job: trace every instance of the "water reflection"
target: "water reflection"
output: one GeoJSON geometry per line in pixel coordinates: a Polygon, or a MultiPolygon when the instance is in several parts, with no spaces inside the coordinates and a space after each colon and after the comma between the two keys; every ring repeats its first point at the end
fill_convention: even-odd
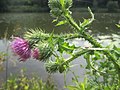
{"type": "MultiPolygon", "coordinates": [[[[53,29],[55,33],[58,33],[63,32],[61,33],[67,32],[71,32],[71,28],[69,26],[63,25],[65,26],[55,27],[55,22],[54,24],[52,23],[53,17],[52,19],[50,15],[48,14],[50,13],[6,13],[2,14],[1,12],[0,17],[0,37],[4,37],[4,34],[7,30],[8,36],[9,38],[12,34],[17,35],[21,35],[27,30],[29,29],[27,28],[41,28],[46,31],[48,32],[52,32],[53,29]]],[[[89,29],[91,30],[93,34],[99,35],[100,34],[104,34],[104,35],[113,33],[120,34],[120,30],[117,28],[115,24],[118,24],[120,21],[120,14],[118,13],[95,13],[95,18],[96,20],[94,21],[89,29]]],[[[82,17],[83,18],[88,18],[89,16],[89,14],[87,13],[82,13],[76,12],[74,13],[73,14],[74,19],[75,17],[76,22],[83,21],[82,17]]]]}

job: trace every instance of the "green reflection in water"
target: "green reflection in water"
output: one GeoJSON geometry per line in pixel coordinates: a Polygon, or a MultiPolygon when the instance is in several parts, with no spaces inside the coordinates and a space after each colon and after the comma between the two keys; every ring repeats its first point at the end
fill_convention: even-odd
{"type": "MultiPolygon", "coordinates": [[[[48,14],[50,13],[4,13],[2,14],[1,12],[0,17],[0,37],[4,37],[4,33],[7,31],[8,31],[7,34],[8,32],[8,37],[10,37],[12,35],[16,35],[20,36],[23,35],[24,32],[30,28],[41,28],[47,32],[52,32],[54,30],[55,33],[60,33],[71,32],[71,28],[70,27],[66,25],[57,27],[56,28],[54,23],[52,23],[53,17],[52,19],[50,15],[48,14]]],[[[95,17],[96,19],[91,26],[90,25],[89,31],[92,31],[92,34],[98,35],[101,34],[106,35],[114,33],[119,34],[120,34],[120,30],[118,29],[116,29],[118,28],[114,25],[120,22],[120,14],[118,13],[95,13],[95,17]]],[[[76,22],[82,21],[82,18],[86,18],[89,17],[88,13],[83,13],[75,12],[73,15],[73,16],[76,20],[76,22]]]]}

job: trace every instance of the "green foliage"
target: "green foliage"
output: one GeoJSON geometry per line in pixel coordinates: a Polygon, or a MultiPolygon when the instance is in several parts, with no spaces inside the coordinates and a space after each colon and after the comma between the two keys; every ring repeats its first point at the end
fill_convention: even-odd
{"type": "Polygon", "coordinates": [[[66,20],[58,22],[59,23],[55,25],[58,26],[66,24],[68,22],[66,20]]]}
{"type": "Polygon", "coordinates": [[[60,57],[56,57],[55,60],[56,61],[51,61],[53,60],[46,62],[45,66],[46,64],[46,70],[50,73],[54,73],[58,71],[61,73],[65,72],[63,71],[68,71],[66,70],[70,67],[69,63],[64,63],[65,61],[65,59],[60,57]]]}
{"type": "Polygon", "coordinates": [[[73,71],[74,78],[73,76],[72,81],[74,84],[75,85],[68,85],[64,88],[67,88],[69,90],[119,90],[119,86],[114,83],[113,84],[109,84],[105,85],[104,83],[100,82],[96,82],[93,80],[89,78],[87,78],[85,77],[83,82],[79,82],[78,78],[79,80],[79,76],[76,76],[73,71]]]}
{"type": "Polygon", "coordinates": [[[120,25],[118,24],[115,25],[119,28],[120,28],[120,25]]]}
{"type": "Polygon", "coordinates": [[[52,47],[51,48],[47,41],[46,43],[44,42],[45,43],[39,42],[35,47],[39,49],[40,53],[39,51],[39,59],[38,60],[42,61],[46,61],[52,54],[52,50],[53,52],[52,47]]]}
{"type": "Polygon", "coordinates": [[[0,62],[5,61],[5,57],[7,55],[3,52],[0,52],[0,62]]]}
{"type": "Polygon", "coordinates": [[[72,72],[74,77],[72,79],[72,83],[73,81],[74,85],[67,85],[66,88],[70,90],[90,90],[92,89],[88,86],[87,81],[88,81],[87,78],[86,79],[85,77],[83,82],[79,82],[78,78],[79,80],[79,76],[76,76],[74,72],[72,72]]]}
{"type": "Polygon", "coordinates": [[[119,48],[115,46],[114,46],[112,51],[111,52],[111,53],[115,58],[116,63],[120,66],[120,48],[119,48]]]}
{"type": "Polygon", "coordinates": [[[86,29],[90,27],[89,26],[94,20],[94,15],[91,10],[92,9],[88,8],[91,18],[89,19],[84,19],[84,21],[80,23],[80,25],[75,22],[71,15],[70,10],[69,10],[72,5],[72,0],[49,0],[49,8],[50,6],[52,16],[56,19],[52,22],[57,21],[58,21],[58,24],[56,26],[62,25],[65,24],[69,24],[73,29],[73,33],[71,34],[67,34],[57,35],[53,33],[52,34],[48,34],[40,30],[40,32],[38,29],[34,31],[35,30],[31,30],[25,34],[25,38],[30,42],[31,48],[33,48],[38,47],[41,52],[40,56],[41,54],[40,60],[43,59],[50,59],[45,62],[46,68],[46,69],[49,73],[53,73],[58,72],[62,73],[66,71],[69,71],[70,65],[71,62],[82,55],[84,55],[87,65],[83,67],[85,67],[87,71],[86,74],[88,75],[88,79],[90,80],[85,79],[85,81],[80,83],[76,78],[72,80],[77,85],[75,86],[70,86],[66,87],[69,88],[71,90],[99,90],[102,88],[103,90],[107,90],[111,89],[112,90],[118,90],[116,89],[120,88],[120,48],[116,46],[113,45],[114,46],[110,47],[111,45],[107,46],[103,46],[92,36],[86,32],[86,29]],[[74,40],[76,38],[82,38],[92,44],[92,47],[83,47],[79,46],[77,47],[73,42],[72,46],[69,42],[70,39],[74,40]],[[64,54],[69,54],[69,57],[67,58],[64,57],[64,54]],[[99,80],[102,78],[104,80],[99,80]],[[88,83],[86,82],[89,81],[88,83]],[[92,84],[91,82],[92,80],[92,84]]]}
{"type": "Polygon", "coordinates": [[[29,78],[22,73],[20,76],[15,76],[11,75],[9,79],[8,79],[6,83],[3,84],[1,89],[0,90],[55,90],[55,85],[54,87],[53,83],[48,80],[45,82],[43,82],[40,78],[36,77],[29,78]]]}
{"type": "Polygon", "coordinates": [[[39,41],[43,41],[48,39],[50,35],[45,33],[44,31],[38,28],[34,29],[29,29],[29,31],[25,33],[24,38],[30,42],[30,44],[34,43],[38,43],[39,41]]]}
{"type": "Polygon", "coordinates": [[[50,13],[51,11],[52,16],[56,18],[62,16],[62,13],[68,13],[69,9],[72,5],[72,0],[49,0],[49,6],[51,10],[50,13]]]}
{"type": "Polygon", "coordinates": [[[4,52],[0,52],[0,71],[4,70],[3,69],[3,62],[6,61],[6,56],[7,56],[4,52]]]}
{"type": "Polygon", "coordinates": [[[94,20],[94,15],[89,7],[88,6],[88,10],[91,16],[91,19],[84,19],[84,20],[81,24],[80,22],[80,27],[86,29],[84,28],[91,24],[94,20]]]}
{"type": "Polygon", "coordinates": [[[57,43],[58,45],[58,51],[61,53],[66,52],[70,54],[74,51],[76,47],[74,46],[76,45],[72,45],[70,46],[68,42],[64,41],[64,39],[59,38],[57,43]]]}

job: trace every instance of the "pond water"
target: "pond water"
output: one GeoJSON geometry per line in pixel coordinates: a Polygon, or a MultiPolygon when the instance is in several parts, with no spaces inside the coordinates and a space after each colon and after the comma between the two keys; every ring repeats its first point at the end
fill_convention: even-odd
{"type": "MultiPolygon", "coordinates": [[[[9,38],[13,35],[17,36],[21,36],[30,28],[40,28],[49,33],[53,31],[58,34],[62,32],[63,33],[71,32],[72,31],[70,27],[65,25],[63,26],[55,27],[55,24],[52,23],[53,18],[48,14],[50,13],[1,13],[0,16],[0,51],[2,51],[8,54],[7,60],[9,61],[3,63],[4,70],[2,71],[0,71],[0,84],[7,79],[7,78],[11,73],[17,75],[15,74],[19,74],[21,69],[25,69],[25,73],[30,77],[34,74],[35,74],[41,77],[45,82],[49,75],[45,70],[44,65],[43,63],[36,60],[31,59],[26,62],[20,62],[18,61],[16,56],[13,57],[10,50],[8,49],[7,48],[9,44],[9,38]],[[7,40],[3,39],[3,37],[7,37],[7,40]]],[[[120,36],[120,30],[114,25],[120,23],[120,14],[118,13],[95,13],[95,19],[96,19],[92,24],[88,30],[88,32],[91,32],[95,37],[102,36],[110,36],[113,34],[120,36]]],[[[70,68],[77,74],[81,76],[80,82],[81,81],[82,81],[84,77],[85,70],[82,68],[80,68],[80,65],[77,63],[80,63],[84,65],[86,64],[83,57],[79,57],[81,58],[78,58],[72,63],[77,64],[78,64],[76,67],[70,68]]],[[[63,74],[55,73],[57,74],[52,74],[51,77],[57,87],[61,90],[63,89],[64,83],[64,76],[63,74]]],[[[82,13],[76,12],[74,13],[73,14],[74,19],[75,17],[76,22],[82,21],[82,18],[88,18],[90,14],[86,13],[82,13]]],[[[71,79],[72,75],[71,73],[68,73],[66,79],[69,84],[71,83],[71,79]]],[[[76,39],[72,42],[81,45],[83,45],[84,41],[81,41],[76,39]]],[[[66,55],[65,57],[67,57],[66,55]]]]}

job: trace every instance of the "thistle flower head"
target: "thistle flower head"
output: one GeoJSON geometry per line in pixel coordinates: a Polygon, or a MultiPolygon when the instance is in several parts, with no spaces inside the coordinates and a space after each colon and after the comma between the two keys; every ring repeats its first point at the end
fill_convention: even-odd
{"type": "Polygon", "coordinates": [[[20,57],[20,61],[25,61],[29,58],[31,57],[31,51],[30,46],[28,42],[28,41],[25,40],[21,38],[17,37],[14,37],[16,38],[12,41],[11,46],[12,49],[14,53],[18,55],[20,57]]]}
{"type": "Polygon", "coordinates": [[[52,54],[52,49],[51,51],[52,48],[48,45],[50,44],[43,42],[45,43],[40,42],[35,46],[38,48],[33,50],[33,56],[32,54],[33,58],[35,58],[41,61],[46,61],[52,54]]]}
{"type": "Polygon", "coordinates": [[[39,59],[39,50],[40,49],[36,48],[34,49],[32,54],[33,58],[38,59],[39,59]]]}

